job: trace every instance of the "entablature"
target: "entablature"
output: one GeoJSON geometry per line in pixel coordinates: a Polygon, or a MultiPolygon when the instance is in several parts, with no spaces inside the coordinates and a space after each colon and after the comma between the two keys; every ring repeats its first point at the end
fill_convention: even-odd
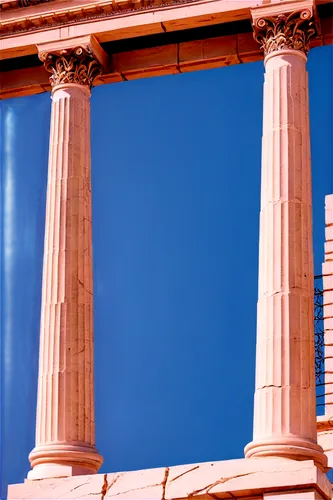
{"type": "MultiPolygon", "coordinates": [[[[184,72],[250,62],[262,59],[263,55],[258,45],[253,39],[251,20],[251,8],[267,5],[267,0],[89,0],[27,0],[12,2],[0,0],[1,13],[0,30],[0,56],[2,60],[0,72],[0,99],[49,91],[48,76],[38,58],[38,46],[47,43],[62,43],[66,40],[92,35],[102,47],[109,57],[110,65],[103,75],[95,80],[95,85],[131,79],[184,72]]],[[[333,22],[333,0],[316,0],[321,33],[312,41],[311,47],[332,44],[333,22]]],[[[279,8],[291,2],[271,0],[270,5],[278,4],[279,8]]]]}

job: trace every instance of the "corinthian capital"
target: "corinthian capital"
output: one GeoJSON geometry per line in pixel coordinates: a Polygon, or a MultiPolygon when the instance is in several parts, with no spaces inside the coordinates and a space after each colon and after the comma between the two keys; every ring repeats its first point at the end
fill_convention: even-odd
{"type": "Polygon", "coordinates": [[[38,47],[40,60],[43,61],[45,69],[51,73],[50,80],[53,89],[56,85],[71,83],[83,85],[90,89],[94,80],[97,76],[101,75],[106,64],[106,56],[95,39],[91,37],[88,43],[84,43],[85,40],[78,39],[74,41],[74,44],[68,47],[56,47],[48,44],[38,47]]]}
{"type": "Polygon", "coordinates": [[[305,54],[308,54],[311,39],[318,34],[318,29],[313,10],[313,2],[294,2],[280,6],[275,7],[271,4],[268,8],[252,9],[254,35],[254,39],[258,42],[266,55],[270,54],[273,52],[285,49],[292,49],[301,51],[305,54]],[[282,8],[286,9],[288,6],[288,11],[282,12],[282,8]]]}

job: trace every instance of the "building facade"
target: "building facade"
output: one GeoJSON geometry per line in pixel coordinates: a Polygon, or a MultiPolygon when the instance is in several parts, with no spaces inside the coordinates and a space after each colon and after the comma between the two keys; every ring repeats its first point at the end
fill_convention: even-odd
{"type": "Polygon", "coordinates": [[[326,239],[323,272],[325,387],[325,411],[323,416],[316,418],[315,358],[313,318],[314,284],[312,233],[312,202],[307,55],[311,47],[332,43],[330,3],[307,0],[279,2],[194,2],[185,6],[172,3],[147,7],[139,18],[135,13],[139,6],[118,5],[115,15],[113,2],[97,2],[75,6],[55,0],[49,3],[39,2],[3,2],[1,52],[6,63],[2,88],[3,98],[51,91],[52,99],[44,251],[35,447],[29,455],[31,470],[24,484],[10,486],[7,498],[158,498],[167,499],[193,497],[207,498],[320,499],[332,498],[332,486],[326,475],[333,465],[332,394],[333,298],[333,194],[326,197],[326,239]],[[103,460],[95,445],[93,335],[91,167],[90,134],[90,98],[93,86],[143,75],[148,76],[220,66],[264,58],[265,67],[261,197],[256,372],[253,440],[245,446],[244,459],[163,468],[117,474],[97,474],[103,460]],[[154,33],[189,32],[202,25],[206,29],[229,22],[233,32],[225,36],[197,38],[199,33],[192,31],[198,49],[194,52],[191,42],[176,42],[177,50],[168,42],[154,51],[142,49],[111,54],[106,44],[116,36],[125,40],[154,33]],[[251,19],[253,33],[240,33],[238,22],[251,19]],[[31,57],[37,55],[42,64],[31,65],[31,57]]]}

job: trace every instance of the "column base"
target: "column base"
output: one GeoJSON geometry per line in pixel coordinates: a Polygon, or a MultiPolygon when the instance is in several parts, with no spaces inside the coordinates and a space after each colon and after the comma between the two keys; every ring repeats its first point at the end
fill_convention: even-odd
{"type": "Polygon", "coordinates": [[[310,441],[289,436],[289,437],[271,438],[253,441],[246,446],[244,452],[246,458],[269,457],[284,458],[298,461],[313,460],[317,467],[326,472],[329,470],[327,463],[327,458],[321,446],[310,441]]]}
{"type": "Polygon", "coordinates": [[[49,444],[51,445],[38,446],[30,453],[29,458],[32,468],[27,477],[30,480],[37,480],[51,478],[68,477],[81,475],[96,474],[103,462],[102,456],[98,454],[96,448],[87,446],[56,444],[49,444]]]}

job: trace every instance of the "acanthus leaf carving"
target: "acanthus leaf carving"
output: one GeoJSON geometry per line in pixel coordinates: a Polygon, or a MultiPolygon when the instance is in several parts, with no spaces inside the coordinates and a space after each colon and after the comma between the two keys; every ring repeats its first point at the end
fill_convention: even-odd
{"type": "Polygon", "coordinates": [[[102,66],[100,63],[94,56],[89,46],[85,47],[80,46],[74,48],[62,50],[61,51],[40,53],[39,57],[44,63],[45,69],[52,74],[50,77],[50,82],[52,87],[62,84],[71,83],[79,84],[91,88],[95,78],[104,72],[102,66]]]}
{"type": "Polygon", "coordinates": [[[254,22],[254,38],[260,45],[266,55],[278,50],[289,49],[299,50],[306,54],[308,53],[311,39],[319,33],[312,13],[308,8],[301,11],[296,11],[286,14],[280,14],[276,16],[262,17],[258,19],[254,22]]]}

